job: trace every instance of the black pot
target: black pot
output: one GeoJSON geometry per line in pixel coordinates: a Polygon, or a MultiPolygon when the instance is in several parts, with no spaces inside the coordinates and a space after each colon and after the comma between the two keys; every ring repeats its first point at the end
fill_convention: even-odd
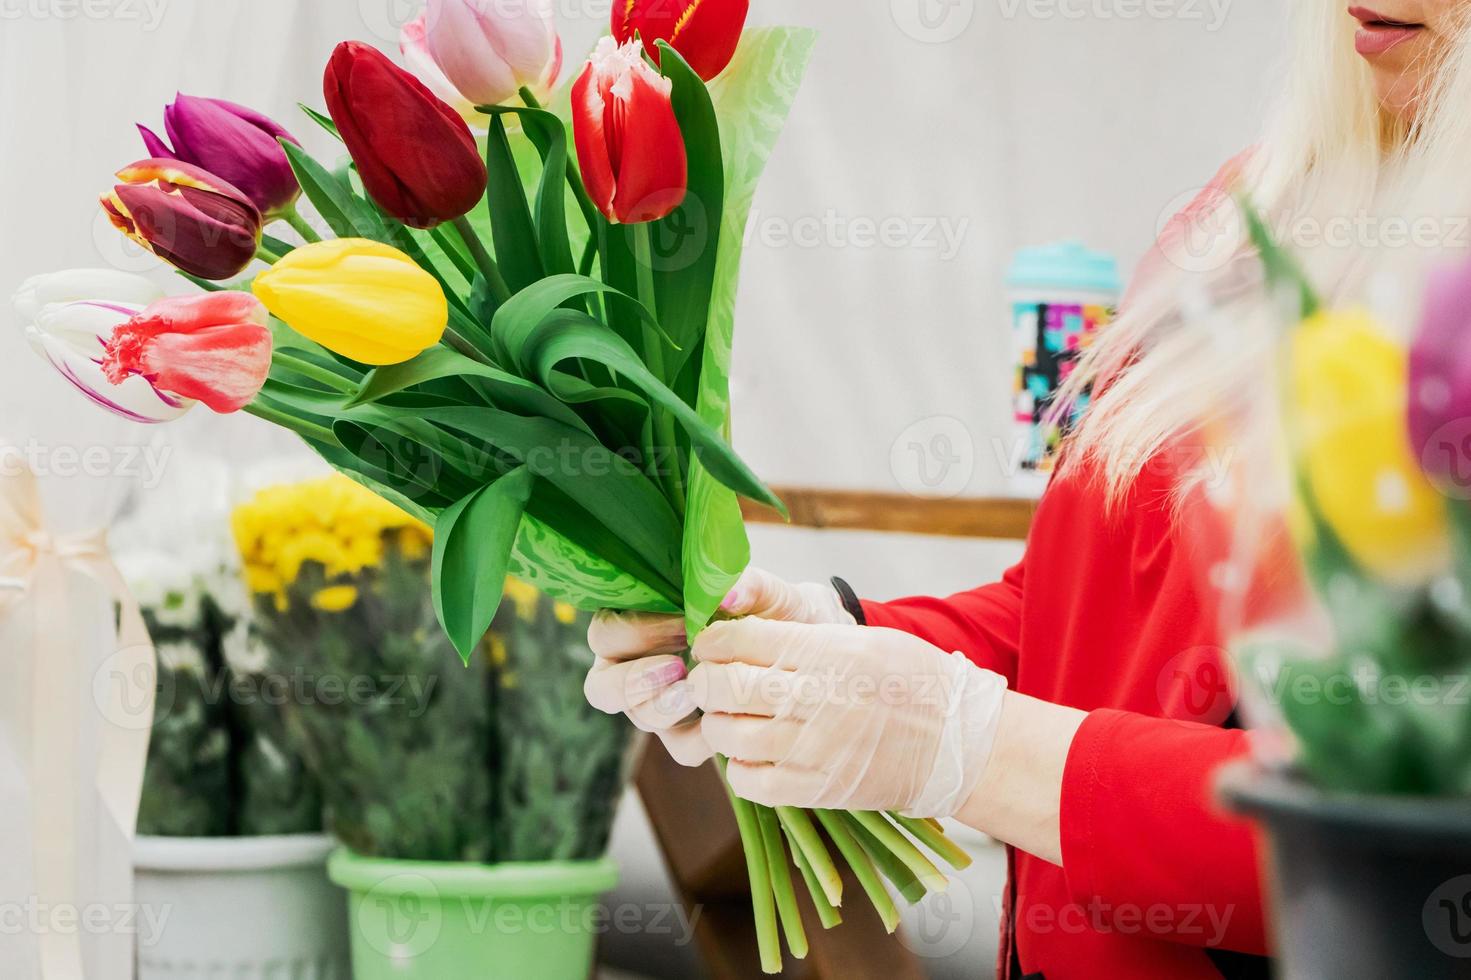
{"type": "Polygon", "coordinates": [[[1227,807],[1258,822],[1269,844],[1271,905],[1279,967],[1276,975],[1283,980],[1431,980],[1471,977],[1471,801],[1398,797],[1376,797],[1321,793],[1298,779],[1245,762],[1229,766],[1220,774],[1219,789],[1227,807]]]}

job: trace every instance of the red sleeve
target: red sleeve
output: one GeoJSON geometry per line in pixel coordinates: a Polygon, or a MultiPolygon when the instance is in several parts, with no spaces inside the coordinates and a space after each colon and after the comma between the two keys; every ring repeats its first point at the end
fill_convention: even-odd
{"type": "Polygon", "coordinates": [[[1005,573],[1001,581],[945,599],[918,597],[883,603],[864,601],[862,605],[868,626],[895,628],[913,634],[947,651],[960,651],[979,666],[1003,675],[1015,686],[1022,613],[1024,560],[1005,573]]]}
{"type": "Polygon", "coordinates": [[[1119,711],[1101,709],[1090,714],[1075,737],[1064,770],[1060,816],[1064,872],[1074,901],[1124,929],[1126,914],[1133,930],[1143,929],[1163,940],[1268,956],[1257,840],[1247,824],[1223,813],[1213,801],[1212,774],[1223,762],[1248,752],[1245,733],[1119,711]]]}

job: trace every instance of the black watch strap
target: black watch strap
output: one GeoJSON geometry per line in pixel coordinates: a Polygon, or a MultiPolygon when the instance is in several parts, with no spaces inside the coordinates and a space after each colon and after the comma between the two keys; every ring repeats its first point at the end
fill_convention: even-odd
{"type": "Polygon", "coordinates": [[[844,579],[835,576],[831,579],[831,583],[837,592],[843,606],[853,617],[858,625],[867,625],[864,611],[861,602],[853,589],[844,579]]]}

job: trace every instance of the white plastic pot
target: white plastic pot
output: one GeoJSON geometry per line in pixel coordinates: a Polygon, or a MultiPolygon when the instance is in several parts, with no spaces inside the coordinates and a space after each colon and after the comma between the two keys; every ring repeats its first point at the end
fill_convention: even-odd
{"type": "Polygon", "coordinates": [[[139,837],[134,850],[139,980],[351,980],[344,893],[327,879],[326,860],[336,844],[322,834],[247,838],[183,838],[139,837]]]}

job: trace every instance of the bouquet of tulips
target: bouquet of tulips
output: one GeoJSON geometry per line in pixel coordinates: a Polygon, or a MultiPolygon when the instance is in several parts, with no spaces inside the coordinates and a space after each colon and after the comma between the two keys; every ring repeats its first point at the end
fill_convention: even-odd
{"type": "MultiPolygon", "coordinates": [[[[546,1],[433,0],[401,40],[407,71],[370,46],[348,41],[334,51],[324,75],[325,112],[303,110],[347,150],[339,165],[313,159],[279,124],[232,102],[181,97],[165,113],[166,141],[145,129],[148,158],[123,168],[101,204],[115,226],[207,292],[160,299],[146,281],[113,273],[69,273],[35,279],[23,290],[35,346],[92,400],[141,421],[165,421],[201,402],[217,412],[245,411],[293,431],[334,467],[433,527],[434,608],[451,643],[467,660],[493,620],[508,572],[576,607],[683,613],[691,637],[711,620],[750,556],[737,498],[783,507],[729,446],[729,364],[741,246],[754,188],[796,91],[814,39],[802,29],[744,30],[747,0],[619,0],[610,33],[549,110],[562,52],[546,1]],[[285,223],[299,243],[263,231],[273,220],[285,223]],[[301,196],[320,220],[302,217],[301,196]]],[[[805,951],[782,834],[829,926],[837,920],[840,880],[810,817],[800,811],[773,812],[736,802],[753,888],[764,967],[779,970],[776,913],[797,956],[805,951]]],[[[831,831],[892,931],[898,916],[875,868],[884,870],[909,898],[945,880],[895,821],[877,813],[831,831]]],[[[932,824],[915,822],[906,829],[953,862],[965,860],[932,824]]]]}
{"type": "Polygon", "coordinates": [[[1284,295],[1293,315],[1278,346],[1282,451],[1290,477],[1289,503],[1269,510],[1284,533],[1258,535],[1244,584],[1237,645],[1257,685],[1262,710],[1291,736],[1285,751],[1314,785],[1329,791],[1436,796],[1471,795],[1471,704],[1466,689],[1471,663],[1471,384],[1463,341],[1471,327],[1471,265],[1448,266],[1430,276],[1419,325],[1407,346],[1368,310],[1324,307],[1305,275],[1248,205],[1248,219],[1271,284],[1284,295]]]}

